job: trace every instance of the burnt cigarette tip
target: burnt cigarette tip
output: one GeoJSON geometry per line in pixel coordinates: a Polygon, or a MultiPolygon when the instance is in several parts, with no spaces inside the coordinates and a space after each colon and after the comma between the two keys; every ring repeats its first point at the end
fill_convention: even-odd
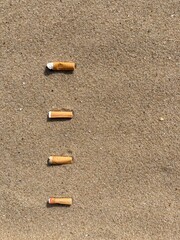
{"type": "Polygon", "coordinates": [[[47,68],[51,70],[53,69],[53,62],[49,62],[51,63],[47,63],[47,68]]]}
{"type": "Polygon", "coordinates": [[[48,164],[52,164],[52,157],[51,155],[48,159],[48,164]]]}
{"type": "Polygon", "coordinates": [[[51,111],[49,111],[48,116],[50,119],[51,117],[51,111]]]}

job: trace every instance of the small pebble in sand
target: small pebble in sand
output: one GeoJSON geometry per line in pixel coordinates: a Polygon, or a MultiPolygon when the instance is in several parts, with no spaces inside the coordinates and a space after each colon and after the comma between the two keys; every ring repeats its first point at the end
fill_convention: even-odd
{"type": "Polygon", "coordinates": [[[162,117],[159,118],[160,121],[164,121],[164,118],[162,117]]]}
{"type": "Polygon", "coordinates": [[[24,108],[19,108],[20,111],[24,110],[22,109],[24,108]]]}
{"type": "Polygon", "coordinates": [[[23,85],[25,85],[25,82],[23,82],[23,85]]]}

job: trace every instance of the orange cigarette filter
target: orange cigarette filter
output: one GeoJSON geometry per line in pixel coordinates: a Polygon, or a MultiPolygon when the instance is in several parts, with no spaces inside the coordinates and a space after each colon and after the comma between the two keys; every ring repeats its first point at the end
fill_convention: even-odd
{"type": "Polygon", "coordinates": [[[49,164],[56,165],[67,164],[71,164],[73,160],[74,159],[70,156],[51,156],[47,159],[49,160],[49,164]]]}
{"type": "Polygon", "coordinates": [[[50,197],[48,201],[49,204],[53,204],[68,205],[72,205],[72,198],[66,197],[50,197]]]}
{"type": "Polygon", "coordinates": [[[51,62],[47,64],[47,68],[51,70],[55,70],[59,71],[57,70],[66,71],[74,71],[75,67],[76,69],[76,64],[73,62],[51,62]]]}
{"type": "Polygon", "coordinates": [[[51,118],[66,118],[71,119],[73,116],[73,111],[59,111],[55,110],[57,111],[49,111],[48,115],[50,119],[51,118]]]}

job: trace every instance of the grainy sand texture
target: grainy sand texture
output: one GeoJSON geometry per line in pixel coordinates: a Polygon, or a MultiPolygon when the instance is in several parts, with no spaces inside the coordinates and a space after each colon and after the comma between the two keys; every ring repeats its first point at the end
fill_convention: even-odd
{"type": "Polygon", "coordinates": [[[0,209],[1,214],[0,227],[0,238],[4,240],[155,240],[178,240],[180,236],[180,213],[179,208],[180,188],[180,0],[37,0],[0,0],[0,21],[1,47],[0,54],[1,76],[0,87],[1,107],[0,122],[1,126],[0,209]],[[44,67],[50,61],[72,61],[77,63],[77,68],[73,73],[57,72],[50,72],[44,67]],[[53,109],[69,109],[74,111],[74,118],[66,121],[47,120],[47,113],[53,109]],[[49,155],[73,155],[74,159],[73,164],[58,166],[46,166],[49,155]],[[50,207],[46,205],[48,198],[58,196],[73,198],[73,205],[69,207],[50,207]]]}

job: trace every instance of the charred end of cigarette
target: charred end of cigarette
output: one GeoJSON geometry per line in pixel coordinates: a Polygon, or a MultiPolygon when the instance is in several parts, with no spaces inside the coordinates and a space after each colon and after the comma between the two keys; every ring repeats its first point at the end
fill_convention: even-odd
{"type": "Polygon", "coordinates": [[[53,158],[51,155],[48,159],[48,165],[51,165],[52,164],[52,160],[53,158]]]}
{"type": "Polygon", "coordinates": [[[51,63],[47,63],[46,67],[50,70],[53,70],[53,62],[49,62],[51,63]]]}
{"type": "Polygon", "coordinates": [[[48,118],[51,118],[51,111],[49,111],[48,114],[48,118]]]}

